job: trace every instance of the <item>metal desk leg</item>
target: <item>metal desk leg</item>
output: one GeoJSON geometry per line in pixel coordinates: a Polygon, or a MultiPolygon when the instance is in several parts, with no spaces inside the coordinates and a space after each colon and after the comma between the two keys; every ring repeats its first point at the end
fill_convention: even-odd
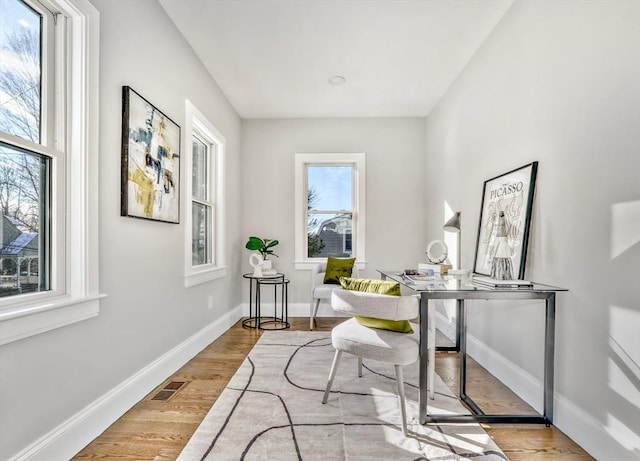
{"type": "Polygon", "coordinates": [[[461,328],[461,324],[459,320],[463,315],[464,303],[464,299],[456,299],[456,306],[457,307],[456,314],[456,345],[455,343],[456,351],[459,352],[460,350],[461,328]]]}
{"type": "Polygon", "coordinates": [[[459,318],[459,328],[462,330],[460,336],[459,345],[460,343],[459,364],[459,395],[463,397],[466,396],[466,386],[467,354],[467,326],[466,311],[464,303],[464,300],[458,300],[459,306],[458,312],[459,318]]]}
{"type": "Polygon", "coordinates": [[[545,345],[545,351],[544,390],[543,402],[544,406],[544,416],[548,421],[547,426],[553,423],[553,407],[554,385],[554,358],[555,336],[555,293],[551,293],[546,299],[545,345]]]}
{"type": "Polygon", "coordinates": [[[419,370],[419,420],[421,425],[427,423],[428,379],[428,370],[427,366],[428,358],[428,349],[429,339],[428,341],[429,328],[428,321],[429,317],[428,313],[429,305],[427,293],[422,291],[420,298],[420,333],[419,356],[420,369],[419,370]]]}

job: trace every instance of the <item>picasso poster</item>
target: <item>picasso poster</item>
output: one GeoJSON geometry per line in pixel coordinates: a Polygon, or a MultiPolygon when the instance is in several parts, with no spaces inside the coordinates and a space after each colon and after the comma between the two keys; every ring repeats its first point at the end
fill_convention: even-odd
{"type": "Polygon", "coordinates": [[[180,127],[145,99],[128,86],[124,86],[123,90],[121,184],[121,216],[125,216],[174,223],[179,223],[180,179],[180,127]]]}
{"type": "Polygon", "coordinates": [[[507,239],[510,247],[512,259],[513,275],[519,279],[524,279],[527,248],[530,226],[531,216],[538,162],[533,162],[484,182],[476,247],[476,252],[473,273],[485,275],[490,275],[491,263],[495,250],[497,225],[500,211],[504,212],[507,234],[507,239]]]}

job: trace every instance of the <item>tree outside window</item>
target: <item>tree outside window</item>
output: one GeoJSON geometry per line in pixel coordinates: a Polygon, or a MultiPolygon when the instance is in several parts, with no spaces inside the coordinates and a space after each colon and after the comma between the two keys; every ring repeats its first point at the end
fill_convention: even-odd
{"type": "Polygon", "coordinates": [[[309,164],[306,169],[307,181],[310,192],[307,199],[308,241],[307,255],[309,258],[330,256],[339,257],[350,257],[352,253],[351,243],[347,246],[345,242],[352,242],[353,220],[353,165],[317,165],[309,164]]]}
{"type": "MultiPolygon", "coordinates": [[[[307,220],[307,248],[309,258],[320,256],[325,246],[320,236],[316,232],[319,226],[319,219],[314,215],[308,213],[307,220]]],[[[309,188],[307,195],[307,208],[308,212],[317,206],[318,196],[315,188],[309,188]]]]}
{"type": "Polygon", "coordinates": [[[41,124],[42,116],[42,84],[41,79],[43,63],[42,54],[43,16],[21,0],[3,0],[0,4],[1,29],[0,38],[0,134],[9,135],[0,138],[0,261],[0,297],[48,289],[48,250],[45,244],[47,238],[50,188],[50,158],[36,150],[44,138],[41,124]],[[20,138],[26,142],[15,142],[11,136],[20,138]]]}

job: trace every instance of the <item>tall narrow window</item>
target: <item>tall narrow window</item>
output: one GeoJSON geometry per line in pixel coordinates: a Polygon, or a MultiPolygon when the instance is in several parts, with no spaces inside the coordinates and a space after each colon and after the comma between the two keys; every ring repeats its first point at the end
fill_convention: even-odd
{"type": "Polygon", "coordinates": [[[52,46],[53,27],[52,14],[37,4],[32,5],[20,0],[3,0],[0,4],[0,15],[3,19],[0,42],[0,153],[0,298],[49,290],[51,285],[51,195],[52,173],[51,162],[62,154],[51,149],[56,120],[48,115],[52,106],[46,97],[49,87],[42,77],[53,73],[53,61],[49,51],[52,46]]]}
{"type": "Polygon", "coordinates": [[[214,247],[212,243],[213,234],[212,229],[212,218],[214,214],[214,206],[211,183],[212,175],[211,165],[214,165],[215,145],[204,141],[196,132],[193,136],[192,149],[192,254],[192,265],[197,266],[209,264],[213,261],[213,251],[214,247]]]}
{"type": "Polygon", "coordinates": [[[339,257],[352,257],[353,221],[353,187],[354,165],[324,165],[306,164],[307,192],[307,258],[334,256],[339,257]]]}
{"type": "Polygon", "coordinates": [[[362,267],[365,262],[365,154],[300,154],[296,155],[296,268],[305,269],[329,256],[342,257],[355,257],[362,267]]]}
{"type": "Polygon", "coordinates": [[[95,185],[97,178],[98,102],[99,13],[89,2],[82,0],[0,0],[0,345],[97,316],[99,311],[97,217],[98,199],[95,185]]]}
{"type": "Polygon", "coordinates": [[[186,134],[191,140],[191,154],[186,157],[187,170],[191,172],[188,178],[188,189],[191,193],[189,199],[186,218],[188,233],[185,240],[185,286],[191,286],[221,277],[226,274],[224,231],[224,194],[223,179],[225,147],[225,139],[194,105],[187,100],[186,105],[186,121],[185,126],[186,134]]]}

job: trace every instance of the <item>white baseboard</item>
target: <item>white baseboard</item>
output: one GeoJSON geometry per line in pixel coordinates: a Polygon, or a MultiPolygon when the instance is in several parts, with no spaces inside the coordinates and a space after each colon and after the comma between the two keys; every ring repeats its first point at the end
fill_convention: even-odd
{"type": "MultiPolygon", "coordinates": [[[[310,303],[289,303],[288,312],[289,317],[309,317],[310,313],[310,303]]],[[[327,316],[332,317],[336,316],[335,312],[328,304],[322,303],[321,304],[318,310],[318,316],[323,317],[327,316]]]]}
{"type": "MultiPolygon", "coordinates": [[[[310,314],[310,303],[288,303],[288,317],[304,317],[308,318],[310,314]]],[[[336,313],[327,303],[321,303],[317,316],[320,317],[345,317],[344,314],[336,313]]],[[[261,315],[273,315],[273,303],[266,302],[266,309],[263,304],[261,315]]],[[[243,316],[249,316],[249,306],[246,302],[242,307],[243,316]]],[[[278,313],[280,308],[278,305],[278,313]]]]}
{"type": "MultiPolygon", "coordinates": [[[[437,328],[446,335],[453,341],[455,341],[455,322],[450,322],[440,312],[436,312],[437,328]]],[[[288,308],[288,317],[309,317],[310,313],[310,307],[309,303],[289,303],[288,308]]],[[[326,303],[321,303],[317,316],[320,317],[349,317],[344,314],[339,313],[335,311],[326,303]]],[[[249,316],[249,306],[246,302],[243,306],[243,316],[249,316]]],[[[267,303],[268,309],[265,315],[271,315],[273,311],[272,302],[271,304],[267,303]]]]}
{"type": "MultiPolygon", "coordinates": [[[[602,422],[589,415],[564,396],[554,393],[554,425],[565,434],[577,443],[594,458],[601,460],[640,461],[640,453],[633,453],[618,442],[604,426],[602,422]]],[[[509,387],[521,398],[540,412],[542,407],[543,386],[541,381],[535,378],[471,335],[467,337],[467,349],[470,356],[509,387]]],[[[440,312],[436,311],[437,328],[451,340],[455,341],[456,324],[440,312]]]]}
{"type": "MultiPolygon", "coordinates": [[[[567,398],[554,392],[554,425],[596,459],[603,460],[636,461],[640,460],[640,454],[631,452],[623,446],[608,432],[601,421],[586,413],[567,398]]],[[[522,399],[539,412],[542,412],[543,385],[541,381],[532,376],[473,336],[467,335],[467,351],[471,357],[512,390],[522,399]]]]}
{"type": "Polygon", "coordinates": [[[467,351],[470,356],[504,384],[515,392],[523,400],[534,408],[540,414],[543,410],[543,387],[542,382],[534,377],[518,366],[501,355],[473,336],[468,334],[467,337],[467,351]]]}
{"type": "Polygon", "coordinates": [[[225,332],[241,318],[243,309],[240,305],[227,313],[139,371],[120,384],[18,453],[12,456],[8,461],[44,461],[69,459],[98,436],[134,405],[203,349],[225,332]]]}
{"type": "Polygon", "coordinates": [[[456,325],[455,321],[451,321],[445,316],[440,312],[436,310],[435,316],[436,320],[436,328],[445,336],[455,344],[456,336],[456,325]]]}
{"type": "Polygon", "coordinates": [[[636,461],[640,460],[640,453],[635,449],[635,454],[616,441],[613,435],[608,432],[601,422],[592,417],[563,396],[555,394],[555,408],[554,425],[583,448],[587,452],[597,460],[636,461]]]}
{"type": "MultiPolygon", "coordinates": [[[[443,315],[439,312],[436,311],[437,328],[451,340],[455,342],[456,327],[455,322],[451,322],[443,315]]],[[[288,312],[288,317],[309,317],[310,313],[310,307],[308,303],[289,303],[288,312]]],[[[349,317],[344,314],[339,313],[335,311],[327,304],[321,304],[318,313],[318,317],[349,317]]],[[[243,304],[243,316],[249,316],[249,309],[248,304],[243,304]]],[[[266,316],[272,313],[272,308],[266,312],[266,316]]]]}

